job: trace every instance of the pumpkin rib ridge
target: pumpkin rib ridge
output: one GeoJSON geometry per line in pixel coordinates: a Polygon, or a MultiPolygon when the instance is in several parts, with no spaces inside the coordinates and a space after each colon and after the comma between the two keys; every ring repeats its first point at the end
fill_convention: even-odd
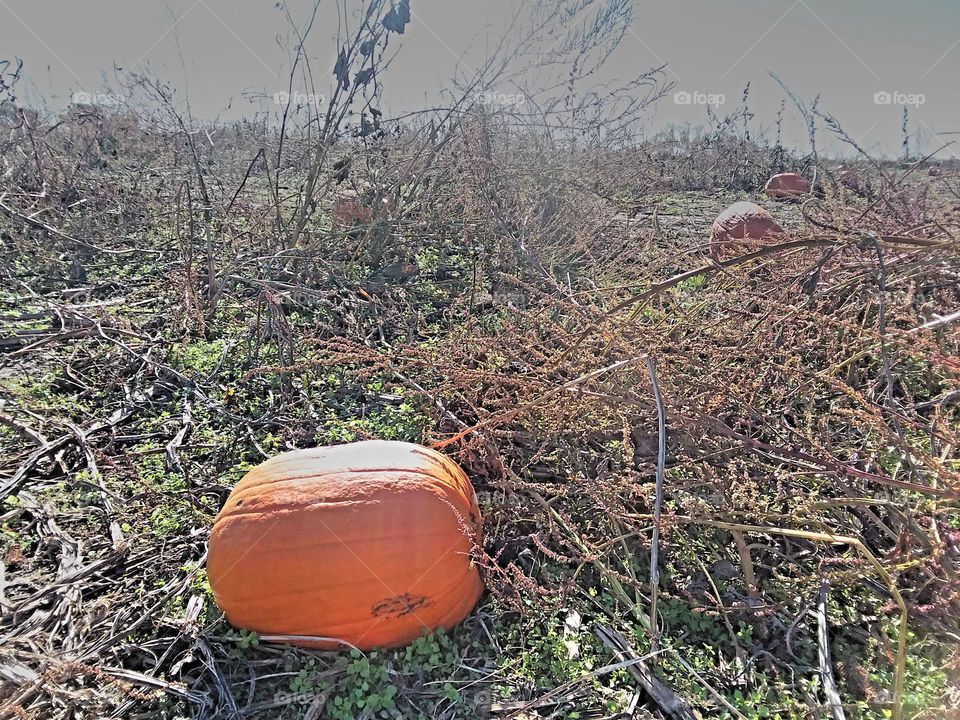
{"type": "MultiPolygon", "coordinates": [[[[240,480],[232,491],[242,495],[259,487],[266,487],[273,491],[276,484],[302,480],[320,479],[335,476],[362,474],[374,474],[379,473],[380,476],[401,473],[418,475],[435,481],[442,480],[426,470],[414,468],[387,468],[385,469],[349,469],[326,473],[315,473],[285,477],[266,477],[248,485],[243,485],[244,479],[240,480]]],[[[451,483],[435,483],[427,484],[431,487],[445,487],[465,493],[467,489],[475,493],[467,478],[467,484],[463,483],[451,473],[451,477],[456,481],[456,486],[451,483]]]]}
{"type": "MultiPolygon", "coordinates": [[[[246,596],[235,593],[230,594],[232,602],[248,602],[262,597],[262,590],[251,588],[252,595],[246,596]]],[[[358,585],[357,578],[352,577],[339,584],[325,584],[322,589],[333,590],[339,588],[358,585]]],[[[283,597],[295,596],[320,592],[318,587],[308,587],[300,590],[290,590],[283,593],[283,597]]],[[[373,576],[364,581],[382,585],[386,590],[393,592],[386,580],[373,576]]],[[[472,567],[476,564],[471,561],[467,566],[467,568],[461,575],[470,576],[472,567]]],[[[433,566],[424,571],[423,576],[416,582],[421,582],[430,572],[433,566]]],[[[461,555],[470,555],[469,550],[462,553],[451,552],[450,556],[461,555]]],[[[446,555],[441,561],[434,564],[434,566],[439,566],[443,560],[453,559],[446,555]]],[[[412,590],[404,590],[405,593],[412,590]]],[[[417,587],[415,582],[413,588],[417,587]]],[[[247,583],[248,588],[251,583],[247,583]]]]}
{"type": "MultiPolygon", "coordinates": [[[[355,505],[369,507],[371,503],[370,499],[331,501],[322,500],[308,505],[301,503],[296,504],[290,503],[263,506],[247,510],[236,511],[217,519],[217,521],[271,514],[286,514],[304,512],[317,508],[327,507],[340,509],[344,506],[355,505]]],[[[377,502],[390,502],[389,498],[382,498],[377,502]]]]}
{"type": "MultiPolygon", "coordinates": [[[[420,571],[425,574],[429,574],[432,566],[439,566],[445,563],[450,563],[456,561],[458,565],[464,556],[469,556],[480,545],[471,539],[470,545],[469,549],[465,548],[461,549],[455,546],[442,557],[434,561],[431,566],[426,566],[420,571]]],[[[215,578],[218,582],[221,580],[228,582],[226,578],[235,572],[236,564],[230,567],[222,574],[216,574],[215,578]]],[[[256,599],[259,595],[259,591],[247,597],[231,593],[231,598],[235,598],[238,600],[247,600],[256,599]]],[[[367,566],[370,572],[376,575],[376,571],[368,566],[372,563],[368,563],[360,557],[358,561],[367,566]]],[[[373,577],[379,582],[389,587],[384,578],[373,577]]],[[[351,582],[356,584],[356,578],[352,577],[343,585],[349,585],[351,582]]],[[[338,587],[337,585],[327,585],[326,587],[331,588],[338,587]]],[[[316,589],[312,588],[303,592],[310,592],[316,589]]],[[[245,586],[249,587],[250,583],[246,581],[245,586]]],[[[459,541],[456,545],[460,545],[459,541]]]]}
{"type": "MultiPolygon", "coordinates": [[[[395,535],[378,536],[378,538],[365,540],[361,538],[345,538],[341,540],[335,540],[328,542],[314,542],[307,544],[296,545],[286,544],[282,547],[272,548],[265,548],[260,551],[260,555],[270,555],[286,553],[293,551],[302,552],[327,547],[344,546],[348,541],[352,544],[362,543],[375,544],[380,544],[382,540],[389,541],[409,537],[409,533],[400,533],[395,535]]],[[[426,532],[417,532],[417,537],[428,537],[449,535],[450,531],[444,527],[438,530],[426,532]]],[[[477,544],[469,534],[462,533],[463,539],[471,541],[471,545],[477,544]]]]}
{"type": "MultiPolygon", "coordinates": [[[[431,600],[431,605],[439,599],[448,595],[467,581],[474,575],[474,569],[470,568],[456,578],[455,581],[439,593],[435,595],[423,596],[431,600]]],[[[245,598],[237,595],[232,595],[231,600],[235,603],[243,603],[247,610],[262,604],[270,607],[269,603],[257,603],[256,600],[263,600],[262,592],[245,598]]],[[[318,593],[316,587],[304,590],[284,592],[282,598],[289,598],[318,593]]],[[[380,602],[407,594],[416,594],[414,590],[406,590],[392,595],[385,594],[376,601],[380,602]]],[[[354,622],[358,623],[370,621],[365,618],[354,622]]],[[[482,592],[483,585],[477,574],[479,584],[482,592]]],[[[395,592],[388,587],[383,586],[386,591],[395,592]]]]}
{"type": "MultiPolygon", "coordinates": [[[[462,586],[474,576],[477,580],[477,588],[476,597],[471,597],[475,594],[470,592],[471,606],[464,611],[460,611],[463,600],[446,611],[438,622],[441,624],[445,622],[455,625],[459,620],[451,622],[452,616],[462,614],[461,619],[470,613],[473,605],[482,594],[485,587],[474,565],[470,565],[464,574],[439,593],[429,596],[432,606],[462,586]]],[[[323,631],[325,635],[338,638],[346,638],[354,631],[354,626],[362,627],[366,624],[376,623],[380,618],[368,615],[359,619],[327,628],[323,631]]],[[[276,631],[269,631],[263,630],[262,634],[297,634],[295,633],[280,633],[276,631]]],[[[285,593],[284,597],[301,594],[303,593],[285,593]]],[[[410,614],[416,618],[416,611],[410,614]]],[[[242,598],[234,598],[239,601],[242,598]]]]}
{"type": "MultiPolygon", "coordinates": [[[[333,529],[325,517],[310,517],[306,520],[306,524],[322,525],[334,535],[331,539],[299,538],[282,537],[283,544],[278,546],[278,540],[270,540],[271,533],[276,536],[278,524],[297,515],[296,509],[273,510],[269,513],[248,513],[224,518],[211,534],[211,538],[224,538],[224,555],[245,555],[250,547],[228,537],[233,532],[245,530],[252,532],[258,527],[270,524],[259,537],[260,554],[271,554],[295,551],[301,552],[356,543],[379,543],[392,540],[401,540],[413,533],[420,537],[429,537],[458,534],[461,540],[477,545],[482,532],[482,520],[472,520],[469,513],[452,512],[447,516],[435,516],[430,524],[422,523],[412,527],[396,525],[390,526],[394,531],[380,535],[376,538],[353,534],[363,532],[368,528],[358,527],[352,533],[341,528],[333,529]],[[275,513],[280,519],[272,518],[275,513]]],[[[324,513],[313,512],[314,516],[324,513]]]]}
{"type": "MultiPolygon", "coordinates": [[[[441,558],[440,563],[449,558],[452,560],[471,553],[475,547],[479,547],[478,543],[474,542],[472,538],[465,538],[471,540],[469,548],[457,549],[441,558]]],[[[216,575],[217,580],[225,580],[235,573],[244,571],[239,562],[233,562],[228,570],[216,575]]],[[[283,556],[284,548],[260,550],[263,557],[283,556]]],[[[320,545],[307,545],[294,548],[287,548],[286,552],[294,551],[308,553],[315,548],[324,546],[320,545]]],[[[363,558],[362,553],[358,553],[358,564],[369,565],[374,564],[363,558]]],[[[426,558],[422,564],[427,569],[426,559],[437,562],[436,558],[426,558]]],[[[349,582],[343,583],[347,585],[357,580],[352,577],[349,582]]],[[[410,565],[416,564],[411,560],[410,565]]],[[[336,587],[334,584],[327,587],[336,587]]]]}
{"type": "MultiPolygon", "coordinates": [[[[264,473],[265,477],[258,484],[270,485],[274,483],[300,479],[315,478],[321,478],[330,476],[360,474],[376,474],[411,473],[424,475],[435,480],[440,479],[434,475],[419,468],[408,468],[386,467],[384,468],[343,468],[328,472],[310,473],[305,475],[283,476],[271,476],[264,473]]],[[[238,488],[243,480],[238,482],[238,488]]]]}

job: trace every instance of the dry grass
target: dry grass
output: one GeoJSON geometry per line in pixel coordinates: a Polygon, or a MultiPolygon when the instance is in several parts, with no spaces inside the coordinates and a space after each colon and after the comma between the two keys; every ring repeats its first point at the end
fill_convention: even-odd
{"type": "MultiPolygon", "coordinates": [[[[650,548],[658,441],[656,406],[644,359],[655,358],[667,425],[659,571],[659,677],[703,713],[721,707],[751,718],[779,692],[785,717],[803,707],[817,717],[827,699],[803,679],[816,676],[817,625],[807,612],[827,584],[836,681],[849,712],[938,715],[956,699],[956,683],[924,691],[912,656],[936,641],[926,661],[955,671],[958,600],[960,335],[955,322],[937,320],[960,309],[960,225],[958,177],[883,165],[869,169],[875,191],[865,199],[825,183],[818,198],[772,208],[792,240],[719,265],[710,262],[704,248],[711,218],[784,160],[770,148],[724,135],[671,149],[561,148],[488,114],[467,114],[442,149],[416,131],[350,145],[351,177],[399,200],[367,227],[333,229],[325,219],[335,180],[293,246],[281,221],[297,208],[255,156],[276,138],[256,127],[212,128],[212,143],[199,150],[211,206],[201,207],[194,158],[184,157],[177,134],[151,133],[128,117],[99,115],[11,131],[2,231],[2,548],[6,582],[0,588],[0,717],[320,716],[323,704],[269,704],[261,692],[283,687],[306,666],[338,693],[349,673],[332,653],[251,647],[224,624],[203,585],[204,540],[212,518],[241,469],[282,448],[380,435],[437,444],[461,461],[480,493],[486,518],[484,574],[491,595],[457,638],[485,647],[461,646],[450,677],[479,658],[485,670],[460,683],[460,700],[492,687],[494,714],[562,712],[568,694],[610,676],[609,688],[634,685],[620,667],[562,682],[554,669],[527,683],[498,632],[575,607],[590,626],[615,625],[641,653],[649,650],[650,548]],[[714,665],[691,665],[705,643],[713,648],[714,665]],[[708,155],[713,175],[693,186],[708,155]],[[757,689],[774,693],[757,702],[742,697],[757,689]]],[[[436,699],[397,656],[388,665],[408,717],[436,699]]],[[[442,699],[429,706],[437,716],[471,717],[477,706],[442,699]]],[[[309,166],[283,170],[291,187],[309,166]]],[[[630,655],[618,655],[597,655],[600,668],[630,655]]]]}

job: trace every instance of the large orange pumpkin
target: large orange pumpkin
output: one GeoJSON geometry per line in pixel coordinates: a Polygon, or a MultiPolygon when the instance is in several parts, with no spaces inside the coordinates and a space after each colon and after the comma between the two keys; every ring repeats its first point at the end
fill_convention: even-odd
{"type": "Polygon", "coordinates": [[[346,643],[364,649],[401,646],[434,629],[456,625],[472,610],[482,591],[482,583],[470,552],[480,544],[481,517],[471,482],[457,464],[435,451],[406,442],[366,441],[345,445],[287,452],[263,462],[239,481],[215,521],[209,542],[208,575],[215,600],[232,625],[267,635],[285,636],[293,644],[327,648],[346,643]]]}

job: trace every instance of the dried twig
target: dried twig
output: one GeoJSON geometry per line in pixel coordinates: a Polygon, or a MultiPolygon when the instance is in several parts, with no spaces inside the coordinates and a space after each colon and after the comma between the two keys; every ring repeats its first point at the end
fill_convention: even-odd
{"type": "Polygon", "coordinates": [[[661,520],[661,512],[663,500],[666,450],[666,421],[664,404],[656,373],[656,364],[654,358],[647,356],[647,367],[656,402],[658,421],[658,448],[655,489],[654,521],[650,555],[650,591],[651,595],[650,616],[651,650],[655,653],[659,647],[659,625],[657,615],[657,603],[659,592],[659,551],[661,520]]]}
{"type": "Polygon", "coordinates": [[[439,449],[453,444],[471,433],[498,425],[510,420],[553,397],[579,385],[615,371],[638,364],[646,356],[640,356],[633,358],[616,362],[604,367],[591,371],[552,389],[517,408],[509,410],[499,415],[485,420],[471,427],[466,428],[450,438],[433,444],[432,449],[439,449]]]}
{"type": "Polygon", "coordinates": [[[834,720],[845,720],[845,715],[841,698],[833,674],[828,631],[827,607],[828,583],[823,581],[819,590],[816,611],[818,626],[817,634],[818,642],[818,659],[826,697],[834,720]]]}
{"type": "Polygon", "coordinates": [[[700,714],[673,690],[654,675],[652,669],[646,665],[641,656],[634,651],[620,633],[606,625],[598,625],[594,630],[595,634],[611,651],[614,656],[622,662],[633,661],[625,666],[628,671],[663,712],[679,720],[700,720],[700,714]]]}

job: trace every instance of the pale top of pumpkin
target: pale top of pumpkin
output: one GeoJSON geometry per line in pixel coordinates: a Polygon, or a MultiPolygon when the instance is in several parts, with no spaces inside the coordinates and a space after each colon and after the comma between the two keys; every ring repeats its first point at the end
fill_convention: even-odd
{"type": "Polygon", "coordinates": [[[460,467],[440,453],[415,444],[395,441],[371,440],[343,445],[296,450],[274,456],[249,471],[235,486],[228,501],[217,516],[216,523],[233,516],[266,511],[279,511],[288,504],[301,508],[305,504],[323,504],[343,502],[365,502],[380,492],[385,481],[392,492],[402,493],[404,484],[408,483],[420,492],[426,487],[453,502],[459,511],[469,513],[477,504],[472,485],[460,467]]]}

